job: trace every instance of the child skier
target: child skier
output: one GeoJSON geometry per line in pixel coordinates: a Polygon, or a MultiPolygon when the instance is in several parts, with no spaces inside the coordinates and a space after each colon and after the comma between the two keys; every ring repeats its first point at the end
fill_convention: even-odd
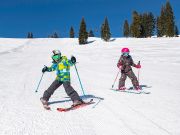
{"type": "Polygon", "coordinates": [[[119,80],[119,85],[118,89],[120,90],[124,90],[126,89],[125,85],[125,81],[127,77],[127,76],[131,79],[134,89],[139,90],[141,89],[139,85],[139,83],[136,76],[135,75],[131,67],[132,66],[137,68],[141,68],[141,67],[140,63],[136,64],[138,65],[134,64],[132,57],[129,55],[129,51],[130,52],[128,48],[123,48],[121,51],[122,54],[121,55],[119,60],[117,64],[117,66],[121,71],[121,76],[119,80]]]}
{"type": "Polygon", "coordinates": [[[71,58],[71,60],[68,60],[66,56],[61,56],[61,52],[58,50],[53,50],[53,56],[52,54],[53,63],[51,67],[49,67],[45,66],[42,70],[43,73],[47,72],[51,72],[56,70],[57,72],[57,76],[56,78],[47,90],[44,91],[43,97],[40,98],[41,101],[45,108],[48,107],[48,101],[51,96],[54,92],[59,86],[63,85],[65,90],[67,94],[71,99],[73,102],[73,106],[79,105],[83,103],[83,102],[80,98],[78,94],[73,88],[70,83],[70,66],[71,66],[76,63],[76,59],[73,55],[71,58]]]}

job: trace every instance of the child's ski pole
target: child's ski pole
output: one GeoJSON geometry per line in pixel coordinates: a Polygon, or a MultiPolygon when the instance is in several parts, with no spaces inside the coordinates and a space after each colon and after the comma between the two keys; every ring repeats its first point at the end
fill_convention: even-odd
{"type": "MultiPolygon", "coordinates": [[[[140,68],[138,68],[138,83],[139,81],[140,72],[140,68]]],[[[140,65],[140,61],[139,60],[138,65],[140,65]]],[[[139,83],[139,84],[140,84],[141,83],[139,83]]]]}
{"type": "Polygon", "coordinates": [[[112,87],[113,88],[118,76],[121,70],[119,70],[117,74],[113,84],[112,87]]]}
{"type": "Polygon", "coordinates": [[[40,80],[36,89],[35,92],[38,92],[38,89],[42,80],[44,73],[42,73],[40,80]]]}
{"type": "Polygon", "coordinates": [[[79,74],[75,63],[74,66],[79,80],[82,91],[84,96],[85,96],[85,93],[81,82],[79,74]]]}

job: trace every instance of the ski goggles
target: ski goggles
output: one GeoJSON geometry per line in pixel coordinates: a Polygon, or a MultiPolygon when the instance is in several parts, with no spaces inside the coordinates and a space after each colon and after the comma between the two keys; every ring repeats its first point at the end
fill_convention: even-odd
{"type": "Polygon", "coordinates": [[[121,54],[124,56],[128,56],[129,54],[129,52],[125,52],[121,54]]]}
{"type": "Polygon", "coordinates": [[[60,56],[58,55],[54,55],[53,54],[52,59],[56,61],[60,60],[60,56]]]}

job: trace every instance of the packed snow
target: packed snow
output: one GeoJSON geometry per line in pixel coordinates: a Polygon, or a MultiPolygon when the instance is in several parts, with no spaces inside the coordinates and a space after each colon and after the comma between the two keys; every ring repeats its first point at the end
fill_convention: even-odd
{"type": "MultiPolygon", "coordinates": [[[[0,135],[180,135],[180,74],[180,38],[149,38],[145,39],[125,38],[117,38],[113,39],[109,42],[105,42],[98,38],[88,38],[88,45],[78,45],[78,38],[71,39],[67,38],[53,39],[48,38],[32,39],[11,39],[1,38],[0,41],[0,129],[0,135]],[[84,96],[78,80],[75,68],[71,66],[71,81],[72,85],[85,101],[93,98],[96,103],[85,107],[68,112],[57,112],[56,107],[66,107],[71,106],[72,102],[66,94],[62,85],[50,98],[50,102],[51,112],[44,109],[39,99],[55,78],[56,72],[45,73],[43,77],[37,93],[35,91],[42,75],[41,71],[44,65],[50,66],[52,63],[51,57],[53,49],[60,49],[63,55],[69,58],[73,55],[78,59],[77,67],[84,90],[85,94],[84,96]],[[136,94],[111,91],[110,89],[119,70],[116,65],[121,54],[122,47],[129,47],[131,56],[136,64],[140,60],[142,68],[138,71],[135,67],[133,70],[137,77],[139,71],[139,77],[140,85],[145,85],[149,87],[143,89],[152,92],[149,94],[136,94]]],[[[127,78],[126,83],[126,87],[132,87],[131,81],[127,78]]],[[[119,75],[114,87],[117,88],[118,82],[120,75],[119,75]]]]}

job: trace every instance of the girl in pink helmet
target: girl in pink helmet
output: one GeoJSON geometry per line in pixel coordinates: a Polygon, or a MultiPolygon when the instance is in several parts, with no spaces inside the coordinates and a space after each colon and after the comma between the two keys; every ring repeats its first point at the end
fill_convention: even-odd
{"type": "Polygon", "coordinates": [[[129,54],[130,52],[128,48],[123,48],[121,51],[122,54],[121,55],[119,60],[117,64],[117,66],[121,71],[121,76],[119,80],[119,88],[117,89],[121,90],[125,90],[126,89],[125,85],[125,81],[127,77],[127,76],[131,79],[133,86],[136,90],[140,90],[139,82],[138,82],[137,78],[134,73],[131,67],[132,66],[137,68],[141,68],[141,67],[140,63],[136,64],[134,63],[132,58],[129,54]]]}

